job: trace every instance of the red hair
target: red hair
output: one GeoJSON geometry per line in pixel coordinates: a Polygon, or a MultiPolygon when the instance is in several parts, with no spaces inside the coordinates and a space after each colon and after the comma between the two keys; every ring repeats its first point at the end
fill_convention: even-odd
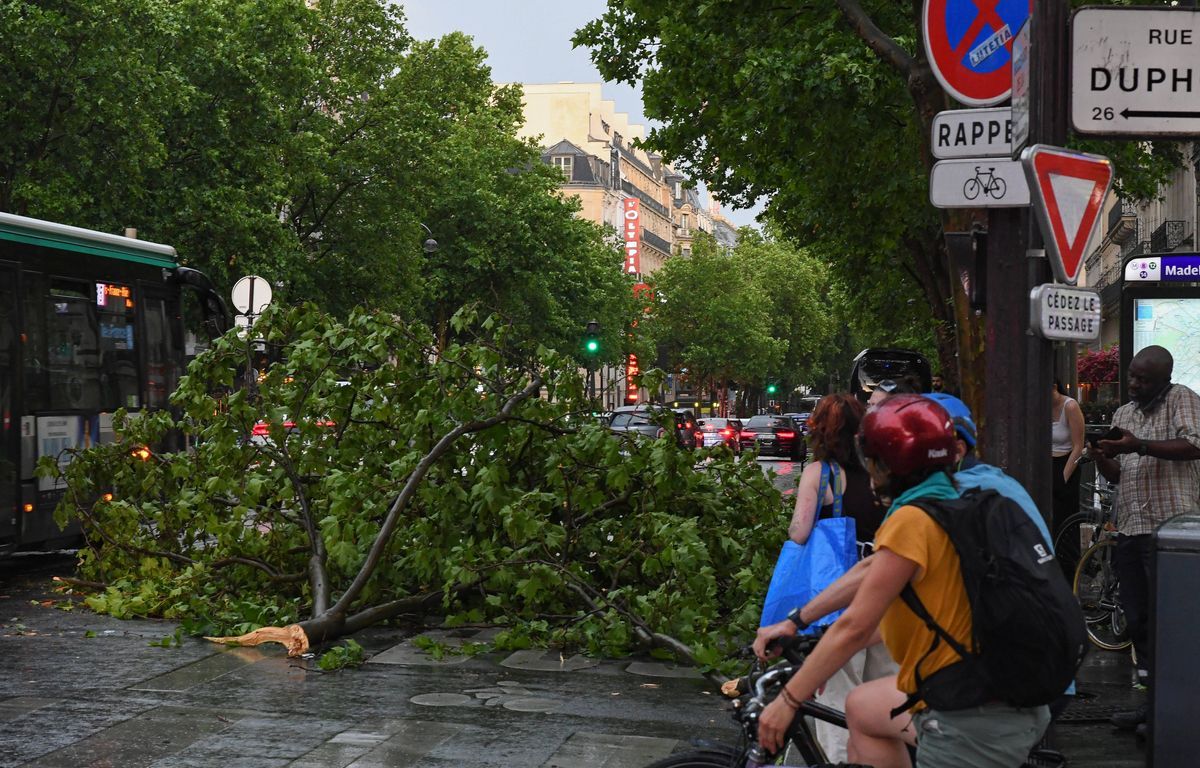
{"type": "Polygon", "coordinates": [[[866,410],[865,406],[856,398],[848,394],[832,394],[824,397],[820,400],[808,422],[809,437],[814,457],[818,460],[832,460],[845,467],[856,466],[858,462],[854,447],[854,439],[866,410]]]}

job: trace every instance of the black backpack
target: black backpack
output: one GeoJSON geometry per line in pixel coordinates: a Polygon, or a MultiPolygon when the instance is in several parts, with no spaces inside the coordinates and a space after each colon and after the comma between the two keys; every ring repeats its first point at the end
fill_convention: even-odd
{"type": "Polygon", "coordinates": [[[964,709],[995,700],[1022,707],[1048,704],[1066,692],[1088,648],[1083,613],[1038,528],[1017,502],[992,490],[971,489],[958,499],[913,501],[946,531],[960,559],[963,582],[972,613],[974,653],[961,645],[933,620],[909,583],[900,596],[934,633],[934,641],[922,661],[944,640],[962,659],[923,679],[917,666],[917,692],[893,712],[894,717],[921,699],[938,710],[964,709]]]}

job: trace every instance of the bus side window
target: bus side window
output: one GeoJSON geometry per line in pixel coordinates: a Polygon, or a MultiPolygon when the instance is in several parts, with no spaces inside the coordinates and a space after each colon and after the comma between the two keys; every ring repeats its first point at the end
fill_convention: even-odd
{"type": "Polygon", "coordinates": [[[47,288],[45,277],[41,274],[27,271],[24,275],[23,340],[23,355],[24,377],[23,387],[24,401],[24,412],[29,414],[49,408],[49,372],[47,358],[45,323],[46,294],[47,288]]]}
{"type": "Polygon", "coordinates": [[[143,314],[145,322],[146,336],[143,352],[146,363],[145,380],[147,406],[153,408],[167,408],[170,394],[175,390],[180,377],[179,352],[172,330],[170,306],[165,299],[147,296],[143,301],[143,314]]]}

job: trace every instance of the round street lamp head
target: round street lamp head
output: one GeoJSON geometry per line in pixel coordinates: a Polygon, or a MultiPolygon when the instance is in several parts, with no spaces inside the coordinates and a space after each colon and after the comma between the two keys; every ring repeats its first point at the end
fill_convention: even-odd
{"type": "Polygon", "coordinates": [[[425,253],[433,253],[437,251],[439,247],[438,241],[431,237],[425,240],[422,247],[425,253]]]}

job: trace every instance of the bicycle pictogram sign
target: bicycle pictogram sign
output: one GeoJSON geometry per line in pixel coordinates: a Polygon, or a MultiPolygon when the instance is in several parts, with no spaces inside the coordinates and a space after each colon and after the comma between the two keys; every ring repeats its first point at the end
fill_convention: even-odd
{"type": "Polygon", "coordinates": [[[963,193],[968,200],[974,200],[982,193],[984,197],[999,200],[1006,196],[1007,186],[1003,178],[995,175],[995,167],[989,167],[986,172],[981,171],[981,166],[975,166],[975,175],[964,182],[963,193]]]}
{"type": "Polygon", "coordinates": [[[1030,16],[1033,0],[925,0],[922,18],[922,28],[927,56],[940,83],[958,101],[971,106],[986,106],[996,104],[1008,98],[1011,90],[1012,39],[1030,16]]]}

